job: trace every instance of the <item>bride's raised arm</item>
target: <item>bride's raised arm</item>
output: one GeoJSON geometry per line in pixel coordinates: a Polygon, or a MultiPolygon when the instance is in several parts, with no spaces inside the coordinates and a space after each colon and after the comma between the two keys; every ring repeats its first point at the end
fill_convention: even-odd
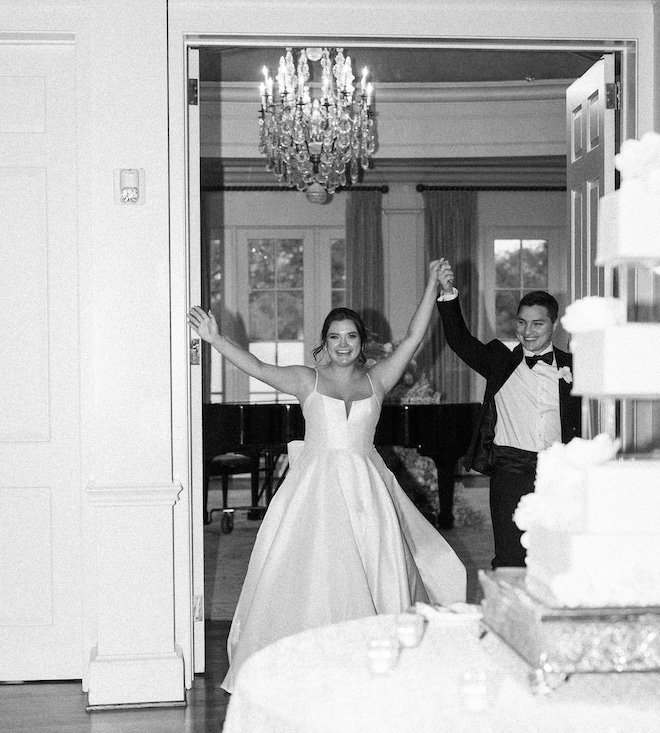
{"type": "Polygon", "coordinates": [[[427,330],[433,314],[434,313],[439,284],[438,279],[439,270],[443,260],[433,260],[429,266],[429,278],[422,298],[411,320],[405,336],[391,355],[375,364],[370,370],[370,375],[377,380],[385,394],[391,390],[402,375],[420,344],[427,330]]]}
{"type": "Polygon", "coordinates": [[[314,371],[304,365],[283,367],[265,363],[245,349],[234,343],[219,333],[217,322],[211,311],[205,312],[200,306],[194,306],[188,312],[187,319],[190,326],[203,340],[208,342],[221,354],[242,371],[287,394],[291,394],[300,399],[304,399],[314,386],[314,371]]]}

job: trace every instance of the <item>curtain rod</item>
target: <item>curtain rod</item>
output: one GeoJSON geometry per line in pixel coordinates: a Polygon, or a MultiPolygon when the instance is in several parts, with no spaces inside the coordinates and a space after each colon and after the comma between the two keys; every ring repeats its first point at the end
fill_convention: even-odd
{"type": "MultiPolygon", "coordinates": [[[[237,191],[241,192],[250,191],[254,192],[259,191],[294,192],[301,192],[296,187],[291,187],[260,185],[251,186],[233,185],[228,185],[208,186],[202,185],[200,189],[204,192],[233,191],[237,191]]],[[[383,194],[389,193],[389,186],[383,185],[381,186],[356,186],[338,187],[335,191],[378,191],[383,194]]]]}
{"type": "Polygon", "coordinates": [[[503,185],[495,186],[478,185],[464,186],[443,186],[435,185],[417,184],[416,189],[417,192],[433,191],[566,191],[566,187],[549,185],[543,186],[517,185],[507,186],[503,185]]]}

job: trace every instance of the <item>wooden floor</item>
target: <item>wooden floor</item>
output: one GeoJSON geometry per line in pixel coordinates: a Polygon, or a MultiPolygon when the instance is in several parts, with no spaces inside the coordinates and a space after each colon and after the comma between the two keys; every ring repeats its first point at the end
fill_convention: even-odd
{"type": "Polygon", "coordinates": [[[81,681],[61,682],[47,682],[11,685],[0,685],[0,730],[4,733],[165,733],[220,733],[230,697],[219,687],[227,671],[226,642],[230,621],[208,621],[206,638],[207,646],[207,671],[205,675],[197,675],[192,688],[187,692],[187,707],[114,710],[108,710],[85,713],[86,695],[81,691],[81,681]]]}

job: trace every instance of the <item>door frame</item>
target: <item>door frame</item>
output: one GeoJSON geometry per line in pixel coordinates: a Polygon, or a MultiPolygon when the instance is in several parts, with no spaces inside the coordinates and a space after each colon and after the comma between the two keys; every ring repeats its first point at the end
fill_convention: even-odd
{"type": "Polygon", "coordinates": [[[180,553],[174,572],[181,582],[178,587],[189,587],[188,598],[176,597],[176,636],[184,652],[187,688],[191,685],[196,669],[203,669],[203,660],[195,660],[195,649],[204,648],[194,642],[193,593],[190,570],[193,564],[193,544],[194,522],[203,520],[192,511],[203,487],[193,485],[193,449],[190,438],[190,429],[193,412],[191,405],[191,382],[189,362],[189,332],[185,317],[188,307],[189,264],[192,255],[188,223],[188,182],[190,173],[187,159],[188,133],[186,122],[188,49],[206,46],[334,46],[348,43],[361,46],[403,48],[444,48],[535,51],[598,51],[614,53],[619,61],[621,87],[621,132],[623,139],[637,136],[637,40],[588,40],[582,41],[550,40],[541,37],[524,39],[481,39],[416,37],[398,38],[378,36],[352,36],[348,34],[295,36],[280,34],[257,36],[197,31],[188,33],[170,26],[171,40],[169,51],[170,149],[170,210],[172,361],[172,383],[173,473],[182,483],[186,499],[178,504],[179,512],[186,512],[182,522],[175,521],[175,541],[180,553]]]}

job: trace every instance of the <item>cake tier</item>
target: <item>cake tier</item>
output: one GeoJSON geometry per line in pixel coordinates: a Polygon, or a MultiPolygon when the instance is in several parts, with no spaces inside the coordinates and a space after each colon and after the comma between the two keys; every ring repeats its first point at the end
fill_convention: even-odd
{"type": "Polygon", "coordinates": [[[652,399],[660,396],[660,370],[653,368],[648,358],[644,358],[642,354],[648,354],[650,359],[660,351],[660,323],[628,323],[600,330],[578,332],[573,335],[571,345],[573,356],[573,375],[572,394],[593,397],[621,397],[643,399],[652,399]]]}
{"type": "Polygon", "coordinates": [[[627,532],[574,533],[535,528],[527,533],[528,548],[526,562],[527,567],[526,586],[530,593],[548,606],[557,608],[643,606],[660,606],[660,533],[657,529],[653,533],[627,532]]]}
{"type": "Polygon", "coordinates": [[[604,196],[600,200],[597,257],[596,264],[603,266],[612,266],[624,264],[635,266],[652,266],[657,264],[660,253],[660,185],[655,181],[651,182],[637,179],[623,181],[620,189],[604,196]]]}
{"type": "Polygon", "coordinates": [[[532,595],[554,608],[609,607],[660,605],[660,460],[626,459],[598,461],[616,448],[616,443],[603,435],[591,441],[576,440],[567,445],[556,445],[539,455],[535,491],[522,499],[514,518],[524,533],[521,541],[527,550],[527,588],[532,595]],[[586,463],[589,452],[593,453],[591,466],[586,463]]]}

